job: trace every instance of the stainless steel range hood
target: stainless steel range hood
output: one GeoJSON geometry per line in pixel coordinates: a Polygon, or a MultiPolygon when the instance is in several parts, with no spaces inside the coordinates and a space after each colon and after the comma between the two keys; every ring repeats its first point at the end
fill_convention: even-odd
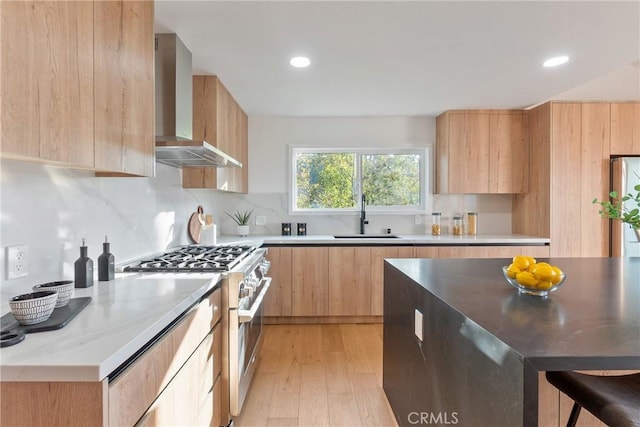
{"type": "Polygon", "coordinates": [[[180,168],[185,167],[242,167],[242,163],[205,141],[192,140],[192,54],[175,34],[156,34],[155,41],[155,84],[156,144],[155,153],[157,162],[180,168]]]}

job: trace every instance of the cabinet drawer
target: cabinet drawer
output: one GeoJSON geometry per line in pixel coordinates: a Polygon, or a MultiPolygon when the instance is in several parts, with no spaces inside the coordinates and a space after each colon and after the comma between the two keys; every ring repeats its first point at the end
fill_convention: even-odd
{"type": "Polygon", "coordinates": [[[211,392],[213,385],[213,360],[211,352],[211,347],[213,340],[213,335],[209,334],[153,403],[136,425],[137,426],[182,425],[210,425],[213,409],[206,411],[208,406],[212,407],[211,392]],[[209,422],[199,423],[201,416],[206,416],[208,411],[209,422]]]}
{"type": "Polygon", "coordinates": [[[221,314],[221,292],[219,288],[206,299],[201,302],[193,309],[163,337],[151,347],[109,385],[108,401],[109,424],[114,426],[127,425],[133,425],[143,414],[156,398],[161,390],[165,387],[207,335],[221,314]]]}

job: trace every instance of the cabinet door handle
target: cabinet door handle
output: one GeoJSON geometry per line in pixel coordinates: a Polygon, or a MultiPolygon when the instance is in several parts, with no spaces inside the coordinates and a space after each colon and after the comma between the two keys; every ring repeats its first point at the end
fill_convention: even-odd
{"type": "Polygon", "coordinates": [[[271,277],[267,277],[262,279],[264,283],[261,287],[262,289],[251,308],[247,310],[238,310],[238,315],[239,323],[246,323],[252,321],[261,305],[266,294],[271,284],[272,279],[271,277]]]}

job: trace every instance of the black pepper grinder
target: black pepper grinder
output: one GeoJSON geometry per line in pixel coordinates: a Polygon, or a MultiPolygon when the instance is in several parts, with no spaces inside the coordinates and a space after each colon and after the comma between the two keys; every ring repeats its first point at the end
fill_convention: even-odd
{"type": "Polygon", "coordinates": [[[82,245],[80,248],[80,257],[76,260],[74,265],[75,269],[75,288],[85,288],[93,286],[93,263],[92,259],[88,257],[88,250],[86,245],[85,247],[85,239],[82,239],[82,245]]]}
{"type": "Polygon", "coordinates": [[[103,252],[98,258],[98,281],[110,281],[114,279],[115,273],[115,262],[114,255],[110,253],[110,244],[108,240],[107,236],[105,236],[105,241],[103,244],[103,252]]]}

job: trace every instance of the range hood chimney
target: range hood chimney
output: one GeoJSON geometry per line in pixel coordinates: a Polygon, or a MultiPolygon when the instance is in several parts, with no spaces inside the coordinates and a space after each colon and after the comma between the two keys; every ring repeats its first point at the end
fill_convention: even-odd
{"type": "Polygon", "coordinates": [[[157,162],[180,168],[185,167],[242,167],[242,163],[205,141],[192,140],[192,54],[175,34],[155,34],[155,86],[156,144],[155,153],[157,162]]]}

